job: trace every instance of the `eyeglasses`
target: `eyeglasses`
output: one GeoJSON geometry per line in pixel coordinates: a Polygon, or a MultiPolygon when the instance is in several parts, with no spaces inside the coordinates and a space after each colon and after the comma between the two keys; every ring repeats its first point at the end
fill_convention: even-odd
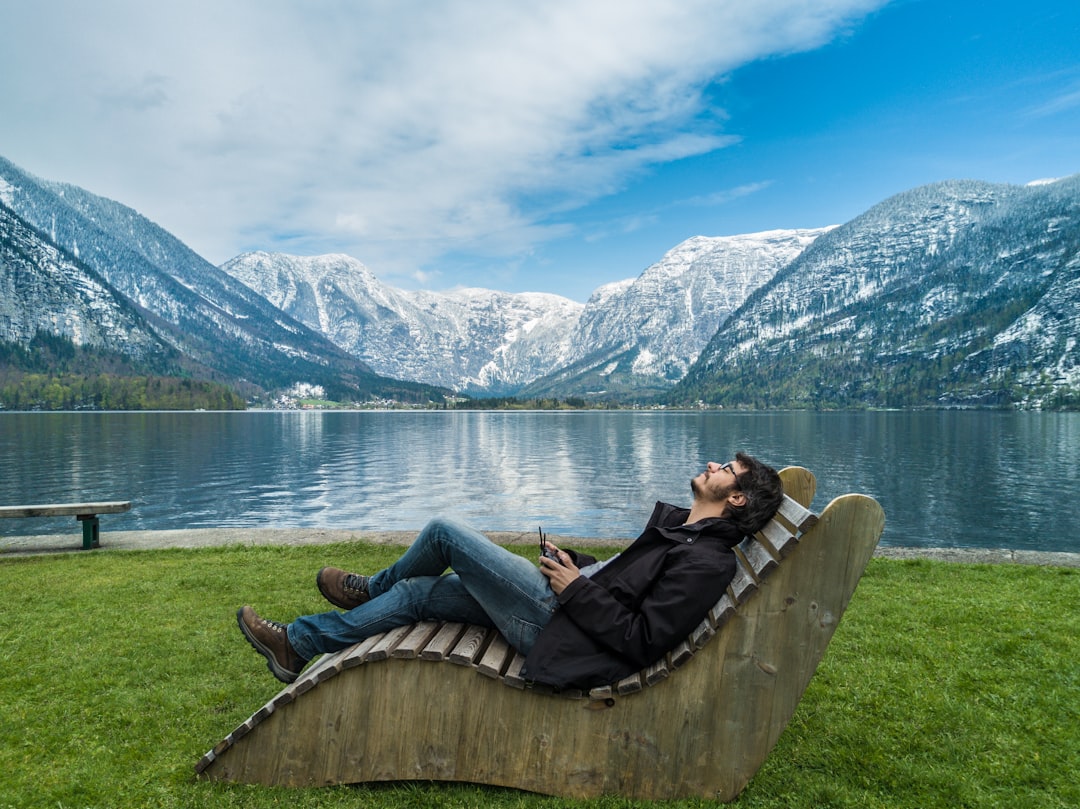
{"type": "Polygon", "coordinates": [[[735,471],[731,462],[728,462],[720,466],[720,469],[729,472],[733,476],[734,480],[736,486],[738,486],[738,475],[739,473],[735,471]]]}

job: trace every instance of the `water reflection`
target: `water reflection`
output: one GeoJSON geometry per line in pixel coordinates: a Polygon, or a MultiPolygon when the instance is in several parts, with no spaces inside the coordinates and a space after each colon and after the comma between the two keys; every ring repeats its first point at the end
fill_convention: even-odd
{"type": "MultiPolygon", "coordinates": [[[[886,544],[1080,550],[1071,530],[1079,515],[1080,414],[942,412],[816,413],[477,413],[462,412],[292,413],[192,413],[0,414],[0,473],[5,504],[60,502],[89,499],[132,499],[132,512],[108,518],[114,530],[276,525],[357,529],[418,529],[435,513],[458,516],[484,529],[533,531],[540,523],[551,533],[606,537],[634,537],[657,499],[686,502],[690,480],[707,460],[725,460],[742,448],[775,465],[804,464],[818,475],[817,509],[844,491],[863,491],[876,497],[887,510],[886,544]]],[[[55,520],[0,523],[3,533],[50,533],[63,529],[55,520]]]]}

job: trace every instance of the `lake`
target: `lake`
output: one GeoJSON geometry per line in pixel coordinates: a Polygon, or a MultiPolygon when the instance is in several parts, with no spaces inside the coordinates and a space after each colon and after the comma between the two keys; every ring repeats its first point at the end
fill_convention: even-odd
{"type": "MultiPolygon", "coordinates": [[[[740,448],[775,466],[803,465],[818,475],[817,510],[843,492],[864,492],[878,499],[887,513],[882,545],[928,547],[981,547],[1080,552],[1080,470],[1080,414],[953,411],[823,413],[795,412],[744,413],[635,411],[503,412],[419,411],[367,412],[0,413],[0,503],[13,505],[91,500],[132,500],[132,512],[103,517],[104,531],[224,527],[308,527],[367,530],[418,529],[435,513],[459,517],[484,530],[535,531],[538,525],[554,534],[607,538],[636,537],[657,499],[687,503],[690,480],[708,460],[726,461],[740,448]]],[[[1,535],[79,532],[63,520],[0,520],[1,535]]]]}

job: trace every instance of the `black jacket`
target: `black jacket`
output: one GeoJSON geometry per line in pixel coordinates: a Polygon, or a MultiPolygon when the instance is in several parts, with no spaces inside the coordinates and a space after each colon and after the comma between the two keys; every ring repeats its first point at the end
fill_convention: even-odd
{"type": "MultiPolygon", "coordinates": [[[[684,526],[690,510],[658,502],[644,532],[622,553],[590,578],[576,578],[558,597],[560,605],[527,656],[523,672],[525,679],[561,687],[585,688],[612,683],[653,663],[689,635],[723,594],[735,573],[736,561],[732,548],[744,538],[731,520],[715,517],[684,526]]],[[[579,568],[595,560],[586,555],[571,552],[579,568]]]]}

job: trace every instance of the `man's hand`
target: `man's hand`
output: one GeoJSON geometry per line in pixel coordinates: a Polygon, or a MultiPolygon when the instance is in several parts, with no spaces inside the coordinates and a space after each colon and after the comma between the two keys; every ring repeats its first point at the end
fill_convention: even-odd
{"type": "Polygon", "coordinates": [[[580,576],[580,570],[573,562],[568,554],[547,543],[548,548],[556,554],[558,560],[540,556],[540,571],[546,576],[553,591],[558,595],[574,580],[580,576]]]}

